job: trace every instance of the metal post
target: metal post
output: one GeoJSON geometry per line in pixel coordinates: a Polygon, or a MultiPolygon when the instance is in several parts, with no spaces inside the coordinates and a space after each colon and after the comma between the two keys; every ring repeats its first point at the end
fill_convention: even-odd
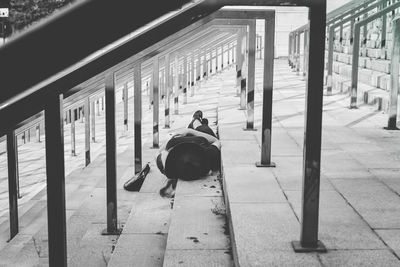
{"type": "Polygon", "coordinates": [[[102,115],[100,113],[100,99],[99,97],[96,101],[96,110],[97,116],[98,116],[102,115]]]}
{"type": "Polygon", "coordinates": [[[66,227],[65,187],[65,175],[63,125],[63,95],[54,94],[46,101],[45,114],[46,169],[47,181],[47,209],[49,264],[49,266],[67,266],[67,250],[66,227]]]}
{"type": "Polygon", "coordinates": [[[288,63],[290,67],[292,67],[292,63],[291,59],[292,55],[291,53],[292,47],[292,33],[289,34],[288,47],[288,63]]]}
{"type": "MultiPolygon", "coordinates": [[[[386,12],[382,17],[382,21],[381,38],[381,48],[385,48],[386,44],[387,21],[387,17],[386,12]]],[[[385,0],[382,4],[382,9],[384,9],[386,7],[387,3],[385,0]]]]}
{"type": "Polygon", "coordinates": [[[90,111],[90,100],[87,96],[84,107],[85,127],[85,166],[87,166],[89,165],[91,161],[90,152],[90,111]]]}
{"type": "MultiPolygon", "coordinates": [[[[196,83],[198,87],[200,86],[201,72],[201,51],[200,49],[196,50],[198,51],[197,57],[196,68],[196,83]]],[[[194,89],[192,92],[194,93],[194,89]]]]}
{"type": "Polygon", "coordinates": [[[170,63],[170,54],[166,54],[165,59],[165,83],[166,87],[165,104],[165,128],[169,128],[170,126],[170,102],[171,82],[170,63]]]}
{"type": "Polygon", "coordinates": [[[158,56],[155,56],[153,60],[153,112],[153,147],[151,148],[159,148],[159,60],[158,56]]]}
{"type": "Polygon", "coordinates": [[[305,30],[304,33],[304,49],[303,66],[303,78],[306,79],[308,71],[308,66],[307,62],[308,58],[308,37],[308,30],[305,30]]]}
{"type": "Polygon", "coordinates": [[[212,66],[212,58],[213,60],[212,53],[213,52],[211,47],[209,50],[209,66],[208,70],[209,68],[209,73],[211,74],[213,69],[212,66]]]}
{"type": "Polygon", "coordinates": [[[221,70],[225,69],[224,68],[224,44],[222,44],[221,47],[221,70]]]}
{"type": "Polygon", "coordinates": [[[293,248],[297,252],[304,252],[313,251],[326,252],[326,248],[318,239],[319,196],[320,184],[320,169],[321,147],[322,117],[323,97],[323,93],[321,89],[323,87],[325,36],[326,14],[326,1],[320,1],[310,6],[309,11],[310,24],[309,57],[309,72],[307,84],[307,91],[305,123],[303,171],[303,182],[301,228],[300,241],[292,241],[293,248]]]}
{"type": "Polygon", "coordinates": [[[334,27],[329,27],[328,47],[328,57],[327,76],[327,94],[328,96],[332,95],[332,85],[333,65],[333,56],[334,36],[334,27]]]}
{"type": "Polygon", "coordinates": [[[91,132],[92,142],[95,142],[96,138],[95,140],[95,115],[96,117],[95,112],[95,101],[92,101],[91,104],[91,113],[90,111],[91,119],[91,132]]]}
{"type": "Polygon", "coordinates": [[[30,128],[28,128],[27,131],[27,142],[30,142],[30,128]]]}
{"type": "Polygon", "coordinates": [[[237,95],[239,95],[241,91],[242,85],[241,86],[242,76],[242,69],[243,61],[242,48],[243,32],[244,31],[240,30],[239,31],[236,48],[236,79],[236,86],[238,90],[237,91],[237,95]]]}
{"type": "Polygon", "coordinates": [[[240,57],[241,59],[241,63],[242,67],[241,67],[240,94],[240,109],[246,109],[246,94],[247,82],[247,78],[249,78],[245,76],[249,74],[244,72],[246,71],[243,71],[243,66],[246,56],[246,39],[247,41],[246,35],[248,34],[243,35],[243,36],[241,48],[240,54],[241,53],[240,57]]]}
{"type": "Polygon", "coordinates": [[[388,126],[384,129],[393,130],[398,130],[397,125],[398,96],[399,94],[399,71],[400,49],[400,16],[396,16],[392,21],[393,29],[392,28],[393,35],[393,41],[391,61],[390,67],[391,67],[390,71],[390,75],[391,89],[389,97],[388,126]]]}
{"type": "Polygon", "coordinates": [[[231,63],[230,60],[230,43],[228,43],[227,46],[227,66],[229,67],[231,63]]]}
{"type": "Polygon", "coordinates": [[[350,108],[353,109],[357,108],[357,96],[358,76],[358,68],[359,58],[360,38],[360,27],[355,27],[354,32],[353,52],[352,57],[352,71],[351,90],[351,94],[350,92],[351,97],[350,108]]]}
{"type": "Polygon", "coordinates": [[[215,56],[216,54],[215,59],[215,74],[218,73],[219,69],[218,67],[219,63],[218,56],[219,58],[218,51],[218,46],[215,46],[215,56]]]}
{"type": "Polygon", "coordinates": [[[174,74],[175,74],[174,85],[174,114],[179,114],[179,66],[178,55],[176,52],[175,57],[174,74]]]}
{"type": "Polygon", "coordinates": [[[248,61],[248,69],[247,67],[248,75],[247,73],[248,80],[247,103],[247,119],[246,126],[245,130],[254,130],[254,102],[255,80],[255,67],[256,33],[256,21],[252,19],[249,24],[249,28],[248,61]]]}
{"type": "Polygon", "coordinates": [[[73,109],[73,114],[71,120],[71,156],[76,156],[76,152],[75,137],[75,122],[77,114],[77,110],[75,109],[73,109]]]}
{"type": "Polygon", "coordinates": [[[37,124],[36,127],[36,142],[41,142],[40,135],[40,124],[37,124]]]}
{"type": "Polygon", "coordinates": [[[296,37],[297,41],[296,46],[297,44],[296,52],[297,50],[296,57],[296,74],[299,75],[300,69],[300,34],[302,33],[298,32],[297,31],[296,37]]]}
{"type": "Polygon", "coordinates": [[[117,223],[118,223],[117,216],[117,187],[116,181],[117,177],[116,148],[116,133],[115,110],[115,81],[114,72],[109,72],[105,74],[105,85],[106,113],[105,119],[106,129],[106,179],[107,201],[107,227],[102,233],[106,235],[115,235],[120,233],[117,223]]]}
{"type": "Polygon", "coordinates": [[[15,135],[15,131],[13,130],[7,133],[7,153],[8,173],[8,177],[9,211],[10,233],[10,240],[17,234],[19,230],[18,213],[18,183],[19,179],[18,162],[18,148],[17,139],[15,135]]]}
{"type": "Polygon", "coordinates": [[[183,62],[183,104],[187,104],[187,95],[188,77],[188,72],[187,59],[186,55],[184,55],[183,62]]]}
{"type": "Polygon", "coordinates": [[[256,163],[256,167],[276,167],[275,163],[271,162],[271,150],[272,116],[273,94],[273,83],[274,61],[274,46],[275,24],[275,14],[271,18],[265,19],[264,36],[264,61],[263,84],[263,104],[262,127],[261,138],[262,136],[261,155],[261,161],[256,163]]]}
{"type": "Polygon", "coordinates": [[[128,88],[127,83],[125,83],[123,89],[122,93],[123,97],[124,109],[124,126],[126,132],[128,129],[128,88]]]}
{"type": "Polygon", "coordinates": [[[141,63],[137,63],[134,67],[134,139],[135,169],[135,173],[141,172],[142,166],[142,136],[141,132],[142,122],[142,93],[141,82],[142,84],[141,75],[141,63]]]}
{"type": "Polygon", "coordinates": [[[190,80],[191,92],[191,96],[194,96],[194,88],[195,74],[194,59],[195,61],[194,54],[194,50],[191,55],[191,59],[190,61],[191,65],[190,80]]]}
{"type": "Polygon", "coordinates": [[[207,64],[207,53],[206,49],[204,49],[203,62],[203,78],[207,77],[208,73],[207,64]]]}

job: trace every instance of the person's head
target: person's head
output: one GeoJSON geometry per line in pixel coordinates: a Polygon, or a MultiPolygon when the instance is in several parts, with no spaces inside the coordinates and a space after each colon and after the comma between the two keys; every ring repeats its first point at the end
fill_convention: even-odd
{"type": "Polygon", "coordinates": [[[202,120],[202,124],[204,125],[208,125],[208,119],[204,118],[202,120]]]}
{"type": "Polygon", "coordinates": [[[165,163],[164,173],[167,177],[171,179],[194,180],[204,176],[209,169],[208,162],[206,158],[204,149],[200,145],[193,143],[180,143],[172,148],[168,153],[165,163]]]}

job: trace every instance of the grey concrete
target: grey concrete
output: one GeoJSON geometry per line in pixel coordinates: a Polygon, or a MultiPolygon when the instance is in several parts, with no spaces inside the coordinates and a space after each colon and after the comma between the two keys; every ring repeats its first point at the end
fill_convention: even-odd
{"type": "MultiPolygon", "coordinates": [[[[386,115],[375,111],[373,106],[361,106],[356,110],[348,110],[348,96],[339,94],[324,98],[321,165],[319,231],[319,239],[327,246],[328,254],[295,254],[289,242],[299,239],[303,162],[302,155],[303,151],[305,83],[291,72],[285,62],[277,60],[275,64],[272,140],[272,161],[276,163],[276,167],[257,169],[254,165],[254,160],[259,158],[260,149],[250,152],[256,146],[260,146],[260,132],[242,132],[245,116],[237,110],[237,99],[230,97],[235,95],[234,81],[224,80],[219,102],[219,126],[222,143],[222,154],[224,167],[225,193],[229,201],[228,217],[231,221],[234,239],[233,255],[241,266],[399,266],[399,259],[393,254],[400,252],[398,241],[400,210],[399,153],[400,132],[383,130],[386,123],[386,115]],[[232,144],[236,135],[237,142],[232,144]],[[277,183],[272,183],[272,176],[277,183]],[[283,202],[273,202],[278,199],[283,202]]],[[[260,127],[262,114],[260,104],[262,88],[256,86],[255,103],[255,128],[260,127]]],[[[262,65],[258,61],[257,70],[262,65]]]]}

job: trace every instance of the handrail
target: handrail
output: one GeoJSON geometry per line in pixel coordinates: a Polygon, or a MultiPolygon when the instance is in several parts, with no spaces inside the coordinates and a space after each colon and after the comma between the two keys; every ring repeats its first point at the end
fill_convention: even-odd
{"type": "Polygon", "coordinates": [[[352,62],[351,67],[352,67],[351,78],[351,89],[350,96],[351,94],[350,104],[350,108],[357,108],[357,101],[358,79],[358,70],[359,60],[360,38],[360,28],[370,22],[400,7],[400,2],[396,2],[389,6],[372,15],[371,15],[364,19],[354,24],[354,38],[352,58],[352,62]]]}
{"type": "MultiPolygon", "coordinates": [[[[303,183],[303,200],[300,242],[293,242],[295,251],[327,251],[318,239],[318,216],[322,115],[322,93],[319,89],[323,83],[323,62],[326,15],[326,0],[211,0],[160,2],[155,0],[139,1],[114,0],[111,6],[107,0],[88,0],[37,28],[11,41],[0,50],[0,73],[8,74],[2,82],[2,88],[14,88],[0,96],[0,120],[2,124],[0,135],[7,133],[11,138],[14,133],[13,126],[27,116],[40,110],[45,109],[47,194],[49,253],[49,266],[66,266],[66,232],[64,150],[63,139],[63,102],[70,89],[81,90],[78,85],[97,75],[104,75],[106,112],[106,182],[107,228],[103,234],[119,234],[117,215],[116,170],[115,81],[116,66],[122,62],[133,65],[135,93],[135,163],[141,163],[141,65],[144,60],[153,57],[153,68],[158,70],[159,62],[158,54],[163,51],[162,44],[156,44],[171,35],[199,21],[198,26],[205,23],[202,19],[226,5],[289,6],[309,6],[310,32],[310,44],[309,67],[313,75],[308,75],[304,146],[303,183]],[[95,54],[93,52],[121,39],[117,45],[95,54]],[[53,48],[62,49],[72,46],[73,53],[61,54],[53,48]],[[142,26],[162,16],[166,16],[149,26],[142,26]],[[76,38],[80,41],[71,45],[68,41],[76,38]],[[119,27],[103,34],[110,26],[119,27]],[[169,12],[186,4],[180,11],[169,12]],[[72,27],[72,23],[82,24],[81,27],[72,27]],[[31,47],[36,48],[35,55],[31,54],[31,47]],[[15,75],[22,75],[24,79],[15,79],[15,75]],[[37,69],[37,62],[41,62],[41,67],[37,69]],[[122,39],[132,31],[136,32],[122,39]],[[52,40],[45,39],[51,35],[52,40]]],[[[271,67],[264,72],[264,91],[268,91],[268,96],[272,102],[273,44],[264,48],[271,67]],[[266,71],[271,78],[267,81],[265,77],[266,71]]],[[[254,77],[255,63],[255,20],[249,24],[250,33],[249,57],[254,58],[249,64],[248,70],[254,77]]],[[[10,164],[9,169],[9,181],[12,186],[9,194],[13,199],[10,205],[17,206],[15,195],[16,169],[10,164]]],[[[252,112],[254,104],[254,79],[249,79],[249,87],[247,101],[248,113],[252,112]]],[[[269,21],[265,20],[269,35],[273,35],[274,25],[274,11],[269,11],[269,21]]],[[[158,71],[153,72],[155,101],[158,101],[158,71]]],[[[158,103],[154,102],[153,118],[158,118],[158,103]]],[[[153,138],[158,132],[158,121],[153,121],[153,138]]],[[[13,142],[8,142],[11,157],[16,155],[12,148],[13,142]]],[[[175,89],[179,86],[177,75],[173,81],[175,89]]],[[[89,143],[89,135],[85,133],[85,144],[89,143]]],[[[252,129],[248,121],[247,129],[252,129]]],[[[263,134],[268,130],[263,126],[263,134]]],[[[178,58],[175,54],[175,62],[178,63],[178,58]]],[[[265,104],[263,108],[271,108],[265,104]]],[[[12,219],[18,218],[16,213],[12,219]]],[[[176,35],[171,38],[180,38],[176,35]]]]}

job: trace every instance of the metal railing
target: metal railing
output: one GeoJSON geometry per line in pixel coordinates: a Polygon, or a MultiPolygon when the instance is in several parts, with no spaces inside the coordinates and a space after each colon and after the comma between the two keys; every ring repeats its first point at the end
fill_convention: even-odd
{"type": "MultiPolygon", "coordinates": [[[[96,76],[102,77],[105,85],[106,125],[106,153],[107,227],[103,234],[118,234],[116,182],[116,137],[115,110],[116,72],[123,66],[133,68],[135,111],[134,109],[135,170],[141,169],[141,105],[141,65],[147,60],[152,59],[153,73],[153,113],[158,107],[159,54],[169,47],[179,46],[182,39],[213,19],[212,13],[224,6],[239,5],[274,6],[285,5],[309,7],[310,39],[309,69],[306,108],[303,180],[303,200],[300,242],[293,242],[294,251],[326,251],[318,237],[318,222],[322,108],[323,64],[326,2],[319,0],[244,0],[224,1],[202,0],[193,2],[183,1],[169,1],[161,2],[153,0],[135,2],[116,0],[111,6],[108,1],[85,1],[5,45],[0,50],[0,73],[5,73],[1,88],[13,89],[0,94],[0,135],[8,134],[10,212],[13,232],[18,231],[18,222],[16,188],[15,127],[21,121],[44,109],[45,116],[49,259],[50,266],[66,266],[66,227],[63,129],[64,123],[63,99],[82,90],[78,86],[96,76]],[[112,47],[87,58],[91,54],[116,41],[112,47]],[[66,48],[73,53],[58,53],[66,48]],[[104,29],[114,29],[105,34],[104,29]],[[78,40],[71,45],[70,40],[78,40]]],[[[270,160],[271,138],[273,71],[273,47],[274,15],[266,18],[265,37],[264,54],[263,112],[261,166],[273,166],[270,160]]],[[[254,87],[255,31],[250,31],[249,64],[247,95],[247,130],[253,129],[254,87]]],[[[175,57],[173,89],[179,93],[178,66],[179,58],[175,57]]],[[[251,11],[242,12],[235,19],[257,18],[251,11]]],[[[158,119],[154,114],[153,136],[157,135],[158,119]]],[[[205,51],[203,58],[211,65],[212,56],[205,51]]],[[[212,68],[203,67],[207,74],[212,68]]],[[[167,62],[165,72],[171,71],[167,62]]],[[[236,49],[232,46],[232,56],[236,49]]],[[[155,138],[152,145],[158,144],[155,138]]],[[[166,83],[167,91],[171,87],[166,83]]]]}

